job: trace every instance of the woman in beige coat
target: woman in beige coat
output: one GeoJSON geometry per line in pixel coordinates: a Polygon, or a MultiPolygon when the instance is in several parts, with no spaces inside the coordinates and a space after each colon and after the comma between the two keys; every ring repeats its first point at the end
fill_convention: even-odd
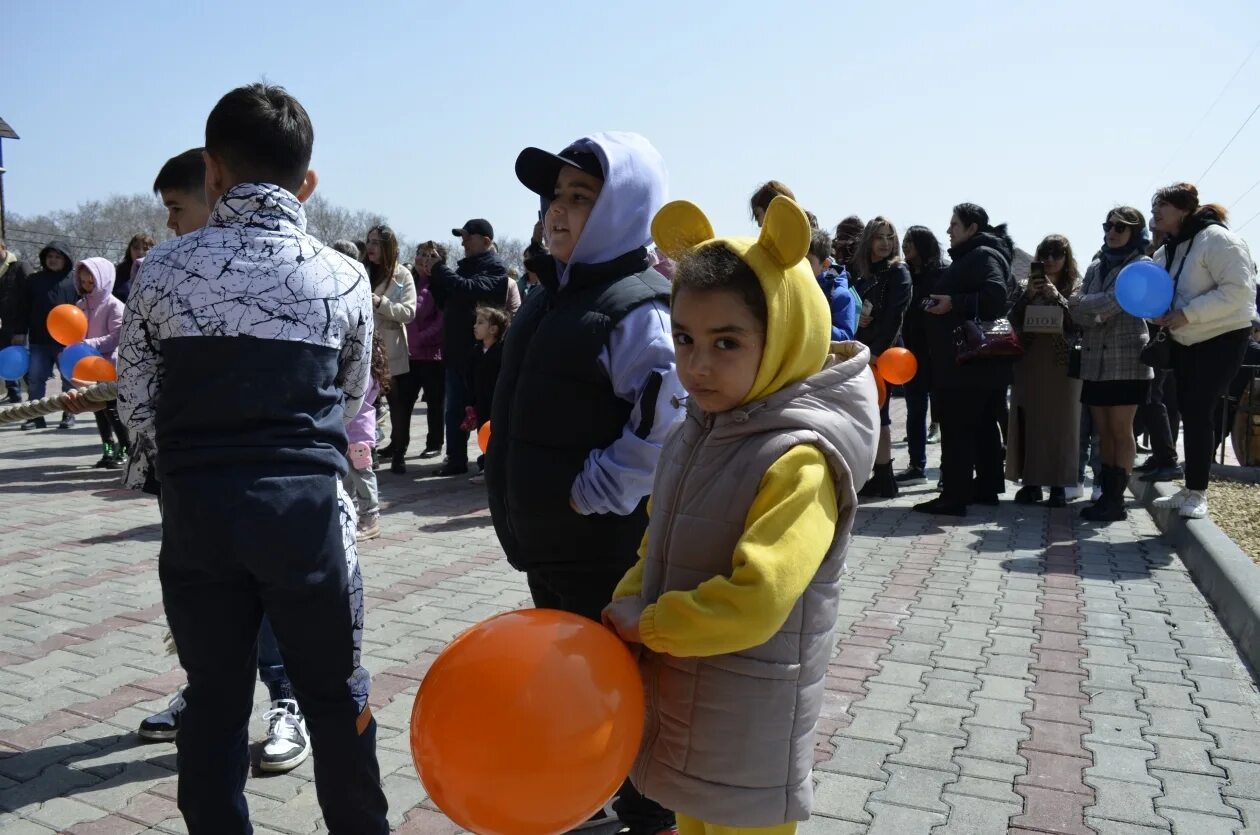
{"type": "Polygon", "coordinates": [[[1031,277],[1027,289],[1013,307],[1010,317],[1022,340],[1026,352],[1014,365],[1006,463],[1006,479],[1024,482],[1014,499],[1019,504],[1035,504],[1043,499],[1042,487],[1049,487],[1049,507],[1066,506],[1066,488],[1077,484],[1081,381],[1069,376],[1069,339],[1074,329],[1067,311],[1069,299],[1080,284],[1080,273],[1068,239],[1060,235],[1048,235],[1036,249],[1035,264],[1040,264],[1045,274],[1031,277]]]}
{"type": "Polygon", "coordinates": [[[383,223],[369,230],[366,241],[365,264],[371,281],[375,331],[384,345],[390,374],[394,381],[386,398],[390,408],[392,436],[390,446],[380,452],[391,455],[391,472],[405,473],[405,465],[401,455],[393,455],[393,450],[405,450],[405,442],[396,444],[402,427],[409,425],[411,414],[399,392],[405,389],[397,380],[410,372],[406,325],[415,318],[417,294],[412,274],[399,260],[399,245],[395,232],[383,223]]]}

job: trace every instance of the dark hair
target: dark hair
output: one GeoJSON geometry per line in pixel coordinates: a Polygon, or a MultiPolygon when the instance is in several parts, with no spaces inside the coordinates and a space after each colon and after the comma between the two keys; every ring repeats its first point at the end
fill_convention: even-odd
{"type": "Polygon", "coordinates": [[[478,305],[476,309],[476,316],[486,318],[490,325],[498,329],[498,333],[496,342],[502,340],[510,323],[510,316],[504,309],[489,305],[478,305]]]}
{"type": "Polygon", "coordinates": [[[768,309],[766,297],[755,272],[734,253],[721,244],[713,244],[687,253],[678,260],[672,280],[673,286],[672,293],[674,300],[682,289],[704,292],[726,291],[737,294],[764,328],[768,322],[768,309]]]}
{"type": "Polygon", "coordinates": [[[366,268],[374,291],[385,286],[392,280],[399,261],[399,245],[397,237],[391,228],[384,224],[379,224],[368,230],[367,238],[374,232],[380,237],[382,246],[381,263],[377,265],[366,259],[366,251],[364,256],[366,268]]]}
{"type": "Polygon", "coordinates": [[[373,333],[373,338],[371,362],[371,374],[379,385],[381,394],[389,394],[392,387],[392,382],[387,353],[380,335],[379,331],[373,333]]]}
{"type": "Polygon", "coordinates": [[[354,242],[346,239],[340,239],[333,242],[331,246],[334,250],[352,259],[357,261],[359,257],[358,250],[354,242]]]}
{"type": "Polygon", "coordinates": [[[826,231],[815,229],[812,233],[808,253],[813,256],[821,263],[832,258],[832,238],[826,231]]]}
{"type": "Polygon", "coordinates": [[[820,226],[817,217],[813,212],[806,210],[805,213],[811,230],[819,230],[820,226]]]}
{"type": "Polygon", "coordinates": [[[1200,207],[1198,188],[1192,184],[1184,182],[1179,182],[1157,190],[1152,199],[1152,203],[1159,202],[1164,202],[1182,211],[1194,214],[1200,207]]]}
{"type": "Polygon", "coordinates": [[[864,230],[865,225],[858,215],[850,215],[838,223],[836,227],[835,234],[835,238],[856,238],[860,236],[864,230]]]}
{"type": "Polygon", "coordinates": [[[417,250],[426,249],[431,249],[435,251],[439,257],[441,263],[445,263],[449,254],[449,250],[447,246],[433,240],[429,240],[418,245],[417,250]]]}
{"type": "Polygon", "coordinates": [[[162,166],[153,184],[153,193],[158,194],[164,191],[177,191],[204,194],[206,168],[203,155],[203,148],[193,148],[171,158],[162,166]]]}
{"type": "Polygon", "coordinates": [[[209,115],[206,125],[206,151],[221,160],[241,182],[261,182],[275,184],[295,194],[300,188],[308,171],[314,137],[312,124],[304,107],[282,87],[257,83],[234,89],[221,98],[209,115]]]}
{"type": "Polygon", "coordinates": [[[753,194],[750,199],[750,207],[755,220],[755,210],[760,208],[763,212],[767,211],[772,200],[777,196],[785,196],[795,201],[795,194],[788,186],[778,180],[771,180],[762,184],[753,194]]]}
{"type": "Polygon", "coordinates": [[[127,245],[127,252],[130,253],[130,249],[137,244],[147,245],[150,249],[157,244],[155,240],[149,233],[137,233],[132,236],[127,245]]]}
{"type": "Polygon", "coordinates": [[[980,232],[990,230],[989,215],[985,209],[974,203],[960,203],[953,208],[953,214],[958,217],[964,228],[975,224],[980,232]]]}
{"type": "Polygon", "coordinates": [[[894,224],[883,216],[877,216],[866,224],[857,246],[856,252],[853,260],[854,272],[857,277],[870,277],[873,273],[873,265],[871,261],[875,236],[881,227],[887,227],[894,239],[893,250],[888,259],[891,263],[898,263],[901,259],[900,239],[894,224]]]}
{"type": "Polygon", "coordinates": [[[1065,235],[1052,234],[1045,237],[1036,248],[1034,260],[1040,262],[1045,262],[1046,254],[1052,247],[1061,247],[1064,252],[1064,268],[1059,278],[1055,282],[1056,288],[1065,296],[1070,295],[1078,286],[1081,276],[1078,264],[1069,240],[1065,235]]]}
{"type": "Polygon", "coordinates": [[[943,266],[942,251],[940,243],[930,228],[920,225],[916,225],[908,228],[905,235],[912,245],[916,253],[917,267],[913,262],[909,265],[912,271],[923,272],[940,270],[943,266]]]}
{"type": "Polygon", "coordinates": [[[357,249],[359,254],[358,259],[362,260],[366,252],[366,242],[363,240],[355,240],[354,243],[357,249]]]}

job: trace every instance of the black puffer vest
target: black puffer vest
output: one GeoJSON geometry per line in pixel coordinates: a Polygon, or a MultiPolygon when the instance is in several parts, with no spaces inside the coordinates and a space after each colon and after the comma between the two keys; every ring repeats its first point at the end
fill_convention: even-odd
{"type": "Polygon", "coordinates": [[[529,265],[539,273],[543,286],[529,295],[509,329],[491,415],[492,431],[485,469],[491,512],[498,537],[512,565],[522,570],[541,564],[588,562],[633,562],[646,524],[645,500],[629,517],[610,514],[580,515],[570,507],[570,491],[592,450],[607,448],[621,435],[634,406],[616,395],[598,359],[616,325],[634,308],[652,301],[669,301],[670,282],[648,266],[646,250],[641,249],[600,265],[574,265],[565,288],[559,288],[552,257],[529,265]]]}

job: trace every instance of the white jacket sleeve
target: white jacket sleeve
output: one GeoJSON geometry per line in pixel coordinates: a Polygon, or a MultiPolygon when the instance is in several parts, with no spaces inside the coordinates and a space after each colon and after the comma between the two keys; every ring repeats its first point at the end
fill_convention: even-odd
{"type": "Polygon", "coordinates": [[[1234,235],[1228,233],[1205,236],[1201,258],[1213,285],[1211,289],[1192,298],[1183,306],[1182,311],[1189,323],[1196,324],[1230,318],[1241,308],[1249,308],[1254,304],[1255,288],[1254,269],[1251,258],[1242,240],[1234,235]]]}

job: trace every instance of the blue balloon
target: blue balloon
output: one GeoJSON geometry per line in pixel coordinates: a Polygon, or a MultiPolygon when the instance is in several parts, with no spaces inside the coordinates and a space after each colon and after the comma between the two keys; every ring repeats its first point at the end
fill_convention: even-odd
{"type": "Polygon", "coordinates": [[[59,365],[63,379],[68,381],[72,378],[75,365],[83,358],[89,356],[100,356],[99,352],[84,342],[79,342],[65,348],[60,354],[59,365]]]}
{"type": "Polygon", "coordinates": [[[1174,290],[1171,276],[1164,268],[1152,262],[1143,261],[1131,264],[1122,269],[1116,281],[1115,292],[1117,301],[1124,310],[1134,316],[1146,319],[1158,318],[1168,312],[1173,299],[1174,290]]]}
{"type": "Polygon", "coordinates": [[[24,376],[29,369],[30,359],[29,349],[24,346],[13,345],[0,350],[0,379],[16,381],[24,376]]]}

